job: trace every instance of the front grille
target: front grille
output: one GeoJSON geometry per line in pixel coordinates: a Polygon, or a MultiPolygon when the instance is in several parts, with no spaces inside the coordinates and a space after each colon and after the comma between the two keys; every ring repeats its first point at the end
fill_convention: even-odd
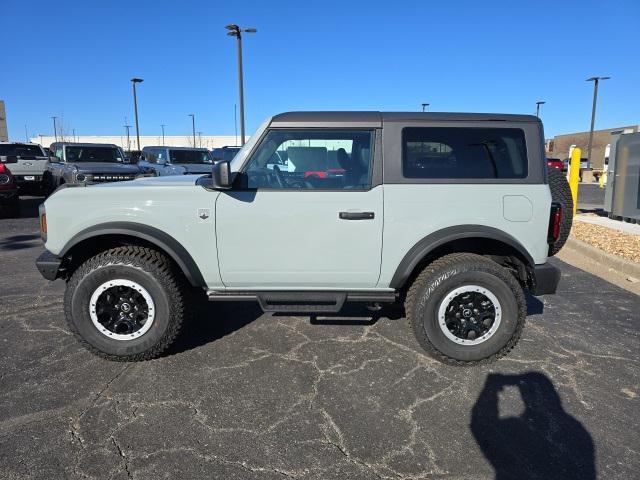
{"type": "Polygon", "coordinates": [[[133,180],[136,176],[133,174],[92,174],[92,182],[109,182],[116,181],[133,180]]]}

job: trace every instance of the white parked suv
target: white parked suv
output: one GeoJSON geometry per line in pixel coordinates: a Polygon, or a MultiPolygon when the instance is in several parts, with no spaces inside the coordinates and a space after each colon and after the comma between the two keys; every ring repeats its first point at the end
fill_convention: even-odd
{"type": "Polygon", "coordinates": [[[43,176],[49,160],[49,156],[39,144],[33,143],[9,142],[0,142],[0,162],[12,162],[10,169],[18,184],[21,194],[43,194],[42,183],[43,176]]]}
{"type": "Polygon", "coordinates": [[[45,279],[66,279],[65,312],[71,330],[90,351],[112,360],[144,360],[160,355],[174,342],[189,308],[188,293],[204,291],[211,301],[257,301],[265,311],[294,312],[337,312],[347,302],[381,303],[403,302],[412,330],[426,351],[444,363],[467,364],[492,361],[507,353],[518,342],[527,314],[524,291],[537,295],[555,293],[561,272],[546,259],[561,248],[570,227],[571,198],[563,178],[547,171],[542,124],[535,116],[490,114],[343,112],[291,112],[268,118],[232,161],[214,164],[211,175],[151,178],[56,191],[41,208],[42,233],[47,251],[36,262],[45,279]]]}

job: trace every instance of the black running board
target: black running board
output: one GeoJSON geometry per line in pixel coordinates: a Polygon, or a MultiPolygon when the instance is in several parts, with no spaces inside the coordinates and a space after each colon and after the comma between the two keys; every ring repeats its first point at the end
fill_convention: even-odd
{"type": "Polygon", "coordinates": [[[208,296],[209,301],[257,301],[264,312],[294,312],[305,313],[320,312],[334,313],[340,311],[346,302],[386,303],[395,302],[397,297],[396,292],[342,291],[241,291],[230,292],[209,291],[208,296]]]}

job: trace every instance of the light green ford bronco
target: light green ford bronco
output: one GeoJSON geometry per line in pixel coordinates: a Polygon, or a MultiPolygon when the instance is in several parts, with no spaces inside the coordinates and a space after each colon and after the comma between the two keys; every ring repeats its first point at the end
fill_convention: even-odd
{"type": "Polygon", "coordinates": [[[266,312],[338,312],[346,302],[361,302],[375,306],[388,302],[404,302],[406,315],[419,342],[429,354],[446,363],[465,364],[491,361],[509,352],[520,337],[526,315],[525,289],[534,295],[554,293],[560,278],[559,270],[546,262],[562,246],[570,228],[571,200],[565,180],[546,170],[542,125],[536,117],[523,115],[353,112],[296,112],[277,115],[265,121],[232,161],[213,165],[212,174],[143,178],[125,182],[61,188],[41,206],[40,222],[46,250],[36,262],[45,279],[66,279],[65,312],[70,328],[90,351],[112,360],[146,360],[162,354],[178,337],[194,291],[205,292],[210,300],[257,301],[266,312]]]}

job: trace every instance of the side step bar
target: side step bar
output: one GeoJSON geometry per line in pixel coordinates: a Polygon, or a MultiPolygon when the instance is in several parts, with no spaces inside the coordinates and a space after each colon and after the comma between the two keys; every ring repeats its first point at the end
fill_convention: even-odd
{"type": "Polygon", "coordinates": [[[289,292],[281,291],[238,291],[234,292],[208,291],[208,297],[209,301],[257,301],[264,312],[298,312],[302,313],[315,312],[325,312],[334,313],[340,311],[346,302],[384,303],[394,302],[397,297],[396,292],[371,292],[365,291],[359,292],[331,291],[327,292],[317,291],[293,291],[289,292]]]}

